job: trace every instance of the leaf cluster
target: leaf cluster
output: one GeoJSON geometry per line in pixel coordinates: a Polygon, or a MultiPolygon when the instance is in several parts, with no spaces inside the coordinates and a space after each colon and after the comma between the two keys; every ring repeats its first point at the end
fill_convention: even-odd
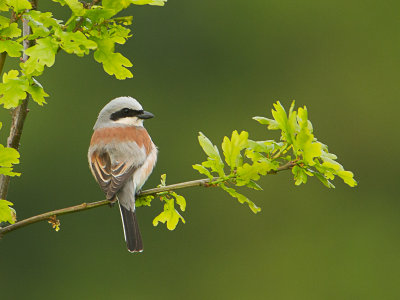
{"type": "Polygon", "coordinates": [[[9,223],[10,224],[14,224],[16,221],[16,215],[15,210],[10,206],[13,206],[13,203],[9,202],[10,201],[0,199],[0,224],[5,223],[5,224],[9,223]]]}
{"type": "MultiPolygon", "coordinates": [[[[185,219],[181,215],[176,208],[175,203],[183,213],[186,208],[186,200],[183,196],[176,193],[172,191],[164,191],[166,192],[161,192],[156,195],[161,200],[159,201],[164,202],[163,211],[159,215],[155,217],[153,221],[153,225],[156,226],[160,223],[166,224],[166,225],[169,230],[174,230],[178,224],[180,220],[185,224],[185,219]]],[[[139,196],[136,202],[136,207],[145,206],[151,206],[151,202],[155,197],[150,195],[148,196],[139,196]]],[[[161,183],[158,187],[166,187],[166,174],[161,175],[161,183]]]]}
{"type": "Polygon", "coordinates": [[[348,186],[353,187],[357,185],[352,172],[346,171],[342,165],[336,161],[337,157],[335,154],[329,152],[327,145],[317,140],[313,132],[313,126],[311,122],[308,118],[308,112],[306,107],[301,107],[296,111],[294,110],[295,102],[293,101],[287,114],[284,108],[278,100],[272,111],[273,119],[262,117],[255,117],[253,118],[261,124],[267,125],[268,130],[280,130],[282,147],[280,151],[273,157],[280,158],[287,160],[294,160],[297,162],[292,171],[295,180],[295,184],[299,185],[307,182],[308,177],[315,176],[328,188],[335,188],[331,181],[337,176],[341,178],[348,186]]]}
{"type": "Polygon", "coordinates": [[[69,8],[71,12],[70,18],[65,21],[55,19],[51,12],[41,12],[37,10],[31,10],[31,3],[27,0],[2,0],[0,6],[0,11],[11,11],[15,17],[8,18],[0,15],[0,52],[4,52],[11,57],[22,57],[23,51],[27,58],[20,63],[20,70],[11,70],[3,75],[3,79],[0,85],[0,103],[7,109],[17,107],[29,92],[33,99],[40,105],[46,104],[45,99],[48,95],[38,81],[33,78],[39,76],[44,72],[45,67],[52,67],[55,62],[56,54],[61,51],[81,57],[93,52],[94,60],[102,64],[104,71],[120,80],[133,77],[132,73],[127,69],[133,66],[129,59],[115,51],[116,44],[124,44],[131,35],[129,27],[132,23],[132,16],[120,17],[114,17],[120,12],[133,4],[141,5],[146,4],[163,6],[166,0],[104,0],[101,5],[95,5],[98,1],[88,3],[76,0],[52,0],[69,8]],[[27,36],[21,36],[22,32],[17,21],[23,18],[27,21],[32,33],[27,36]],[[35,41],[34,45],[24,51],[23,43],[25,39],[35,41]]]}
{"type": "Polygon", "coordinates": [[[272,174],[285,169],[292,169],[296,186],[307,182],[308,176],[315,176],[328,188],[334,187],[331,181],[337,176],[343,179],[345,183],[352,187],[357,185],[352,172],[344,170],[343,166],[336,161],[336,155],[329,153],[327,145],[318,141],[314,135],[312,125],[308,118],[306,106],[294,111],[294,100],[287,114],[280,102],[275,103],[272,112],[272,119],[264,117],[253,117],[256,121],[267,126],[268,130],[280,130],[281,136],[279,141],[268,139],[261,141],[249,140],[249,134],[245,131],[239,132],[235,130],[229,139],[226,135],[221,145],[223,153],[223,159],[218,149],[204,134],[200,132],[198,140],[208,158],[201,163],[193,165],[193,168],[210,179],[210,184],[221,188],[242,203],[246,203],[255,214],[261,209],[245,196],[237,191],[239,187],[246,187],[261,191],[261,187],[257,183],[261,176],[272,174]]]}

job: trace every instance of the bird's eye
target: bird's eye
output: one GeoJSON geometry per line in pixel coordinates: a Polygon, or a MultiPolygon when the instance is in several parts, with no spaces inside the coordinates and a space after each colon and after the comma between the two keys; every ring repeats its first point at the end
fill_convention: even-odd
{"type": "Polygon", "coordinates": [[[124,114],[129,114],[130,110],[129,108],[124,108],[123,111],[124,114]]]}

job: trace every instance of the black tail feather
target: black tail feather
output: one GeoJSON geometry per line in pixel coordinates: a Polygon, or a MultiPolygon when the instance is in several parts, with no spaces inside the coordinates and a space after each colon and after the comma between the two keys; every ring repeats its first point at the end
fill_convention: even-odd
{"type": "Polygon", "coordinates": [[[143,245],[142,240],[137,221],[136,213],[129,210],[120,204],[120,209],[124,232],[127,247],[130,252],[143,252],[143,245]]]}

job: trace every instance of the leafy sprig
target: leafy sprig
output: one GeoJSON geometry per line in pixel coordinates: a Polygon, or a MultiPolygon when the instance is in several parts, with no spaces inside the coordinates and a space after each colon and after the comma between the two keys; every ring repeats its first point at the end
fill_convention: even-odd
{"type": "Polygon", "coordinates": [[[337,176],[341,178],[345,183],[351,187],[355,187],[357,183],[354,179],[354,175],[351,171],[346,171],[342,165],[336,161],[337,157],[335,154],[329,152],[327,145],[317,140],[313,133],[313,127],[311,122],[308,118],[308,112],[306,107],[300,107],[297,112],[294,109],[295,102],[293,101],[288,115],[279,101],[274,106],[272,113],[274,119],[270,119],[263,117],[254,117],[260,123],[268,126],[267,128],[271,130],[281,130],[281,142],[283,143],[279,150],[272,153],[273,157],[279,157],[285,160],[296,160],[297,164],[292,170],[296,186],[307,182],[308,177],[313,176],[317,177],[323,184],[329,188],[335,188],[331,181],[337,176]],[[283,157],[284,153],[288,156],[283,157]]]}
{"type": "MultiPolygon", "coordinates": [[[[185,224],[185,220],[174,206],[177,204],[182,212],[184,212],[186,208],[186,201],[184,197],[180,195],[173,191],[163,191],[155,195],[164,203],[163,211],[159,215],[154,218],[153,223],[154,226],[157,226],[160,222],[165,224],[169,230],[174,230],[179,222],[180,219],[185,224]]],[[[146,196],[140,196],[137,200],[137,206],[150,206],[151,200],[153,200],[155,196],[150,195],[146,196]]],[[[161,175],[161,183],[157,188],[166,187],[166,174],[161,175]]]]}
{"type": "Polygon", "coordinates": [[[234,130],[230,139],[225,136],[221,146],[224,158],[224,163],[218,149],[203,133],[199,133],[199,142],[207,156],[207,160],[193,166],[199,173],[207,176],[211,181],[210,185],[218,186],[237,199],[241,203],[246,203],[254,213],[260,212],[260,208],[245,196],[237,191],[237,187],[243,186],[257,190],[263,189],[257,183],[261,176],[275,173],[280,170],[288,168],[292,169],[296,186],[307,182],[308,176],[316,176],[327,188],[335,188],[331,181],[337,176],[343,179],[345,183],[352,187],[357,185],[352,172],[344,170],[343,166],[336,161],[336,155],[329,153],[327,145],[318,141],[314,135],[312,125],[308,118],[308,113],[306,107],[300,108],[295,112],[294,107],[294,100],[288,114],[278,100],[272,111],[272,119],[264,117],[253,117],[256,121],[267,126],[268,130],[280,130],[281,136],[279,141],[272,140],[256,141],[249,139],[249,134],[245,130],[240,133],[234,130]]]}

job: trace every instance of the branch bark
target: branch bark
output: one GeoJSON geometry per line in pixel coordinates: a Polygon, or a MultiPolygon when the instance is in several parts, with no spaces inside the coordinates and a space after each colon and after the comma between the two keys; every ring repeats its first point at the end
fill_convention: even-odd
{"type": "MultiPolygon", "coordinates": [[[[28,113],[28,105],[30,97],[28,93],[27,96],[18,107],[13,110],[12,115],[12,122],[9,136],[7,140],[7,147],[11,147],[18,150],[23,129],[24,123],[28,113]]],[[[7,196],[10,177],[8,176],[1,175],[0,180],[0,199],[5,199],[7,196]]],[[[23,37],[27,36],[31,33],[31,29],[28,24],[28,20],[24,18],[22,19],[23,29],[23,37]]],[[[32,46],[34,42],[29,40],[23,40],[24,50],[25,50],[32,46]]],[[[2,69],[6,57],[4,52],[0,59],[0,63],[2,63],[1,68],[2,69]]],[[[32,9],[36,9],[37,5],[37,0],[32,0],[34,1],[30,1],[32,5],[32,9]]],[[[22,62],[25,62],[28,58],[24,51],[22,62]]]]}
{"type": "MultiPolygon", "coordinates": [[[[84,203],[77,205],[52,211],[48,212],[28,218],[2,228],[0,228],[0,238],[6,234],[10,232],[18,229],[38,222],[52,219],[57,216],[73,213],[90,209],[110,204],[110,200],[103,200],[95,202],[89,203],[84,203]]],[[[208,187],[213,186],[211,180],[207,178],[208,179],[202,179],[179,183],[161,187],[146,190],[139,193],[139,196],[157,195],[158,193],[170,191],[190,187],[195,187],[199,186],[208,187]]],[[[290,169],[297,164],[294,160],[281,166],[276,170],[268,172],[271,174],[275,174],[278,172],[290,169]]],[[[217,181],[221,178],[213,178],[213,181],[217,181]]]]}

